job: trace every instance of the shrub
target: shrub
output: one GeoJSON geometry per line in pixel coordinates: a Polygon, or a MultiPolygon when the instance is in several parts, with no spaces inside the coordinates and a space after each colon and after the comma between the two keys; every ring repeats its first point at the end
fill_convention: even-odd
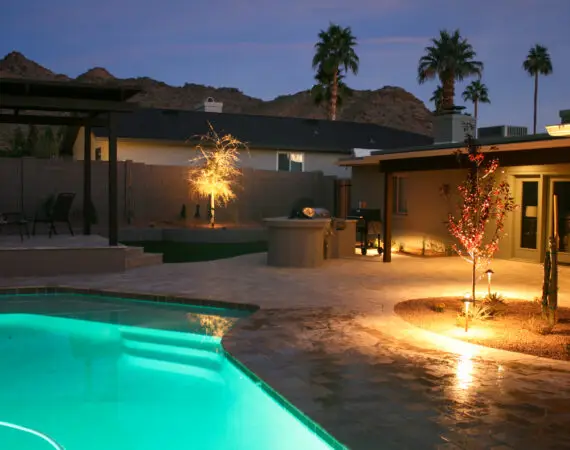
{"type": "Polygon", "coordinates": [[[500,294],[496,293],[492,293],[483,300],[482,304],[485,305],[491,317],[496,317],[505,314],[507,307],[507,303],[506,305],[504,298],[500,294]]]}
{"type": "Polygon", "coordinates": [[[554,326],[550,324],[539,315],[532,315],[523,324],[523,328],[533,333],[543,335],[547,335],[552,333],[554,326]]]}
{"type": "Polygon", "coordinates": [[[444,304],[446,303],[438,303],[433,306],[433,310],[438,313],[442,313],[445,312],[446,305],[444,304]]]}
{"type": "MultiPolygon", "coordinates": [[[[468,310],[469,317],[470,321],[479,321],[490,320],[505,313],[507,306],[503,298],[500,294],[494,293],[487,296],[484,300],[471,303],[468,310]]],[[[465,311],[463,308],[458,316],[458,322],[464,323],[464,319],[459,319],[465,317],[465,311]]]]}

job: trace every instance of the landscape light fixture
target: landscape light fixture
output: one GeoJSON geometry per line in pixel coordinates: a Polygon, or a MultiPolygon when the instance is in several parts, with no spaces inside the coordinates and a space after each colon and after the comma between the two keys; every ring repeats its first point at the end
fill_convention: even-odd
{"type": "Polygon", "coordinates": [[[567,124],[554,125],[546,126],[546,129],[549,135],[555,137],[570,137],[570,123],[565,123],[567,124]]]}
{"type": "Polygon", "coordinates": [[[494,271],[490,269],[489,268],[486,272],[488,284],[488,295],[491,296],[491,286],[492,276],[494,273],[494,271]]]}

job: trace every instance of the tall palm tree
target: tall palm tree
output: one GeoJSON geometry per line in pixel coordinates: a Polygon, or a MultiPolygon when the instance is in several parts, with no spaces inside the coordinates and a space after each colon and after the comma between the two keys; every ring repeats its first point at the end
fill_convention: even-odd
{"type": "MultiPolygon", "coordinates": [[[[311,90],[311,94],[314,100],[315,104],[319,105],[325,102],[327,106],[327,115],[330,120],[331,118],[331,113],[332,83],[332,77],[320,69],[315,76],[316,83],[311,90]]],[[[337,81],[337,97],[336,104],[337,110],[341,108],[344,99],[352,94],[352,90],[343,81],[345,75],[339,74],[337,81]]]]}
{"type": "Polygon", "coordinates": [[[425,48],[425,55],[420,58],[418,65],[418,82],[422,84],[427,81],[432,79],[439,78],[443,90],[442,99],[442,110],[452,110],[454,106],[455,82],[460,81],[469,76],[481,76],[483,69],[483,63],[474,59],[477,54],[467,40],[461,37],[459,29],[451,33],[446,30],[441,30],[439,37],[431,40],[431,45],[425,48]]]}
{"type": "Polygon", "coordinates": [[[435,112],[437,113],[441,112],[442,106],[443,90],[442,88],[439,84],[436,89],[433,91],[432,96],[430,99],[430,102],[433,102],[435,107],[435,112]]]}
{"type": "Polygon", "coordinates": [[[467,86],[462,94],[463,101],[471,101],[474,106],[474,114],[475,122],[477,125],[478,111],[478,103],[490,103],[487,86],[478,80],[473,81],[467,86]]]}
{"type": "Polygon", "coordinates": [[[327,30],[321,30],[318,36],[319,40],[315,45],[315,53],[312,63],[313,68],[317,70],[317,75],[324,74],[331,79],[330,85],[331,89],[330,102],[330,120],[336,120],[336,113],[338,97],[340,77],[346,75],[349,71],[357,75],[359,66],[359,59],[354,49],[357,44],[356,38],[353,35],[350,27],[344,28],[338,25],[331,23],[327,30]]]}
{"type": "Polygon", "coordinates": [[[553,72],[553,68],[550,55],[547,48],[538,44],[530,49],[526,59],[523,63],[523,68],[529,75],[534,77],[534,104],[533,127],[533,134],[536,134],[537,120],[538,94],[538,79],[539,75],[543,75],[547,76],[553,72]]]}

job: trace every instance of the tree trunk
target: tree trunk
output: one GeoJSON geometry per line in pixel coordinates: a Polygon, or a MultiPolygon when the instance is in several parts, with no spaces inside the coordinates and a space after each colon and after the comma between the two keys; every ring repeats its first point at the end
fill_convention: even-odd
{"type": "Polygon", "coordinates": [[[473,131],[473,135],[476,139],[477,137],[478,119],[478,101],[476,98],[474,101],[474,112],[475,126],[473,131]]]}
{"type": "Polygon", "coordinates": [[[333,75],[333,79],[331,89],[330,115],[330,120],[336,120],[337,99],[338,95],[338,68],[335,68],[333,75]]]}
{"type": "Polygon", "coordinates": [[[454,89],[455,88],[454,84],[455,82],[453,74],[448,74],[442,79],[441,79],[443,91],[442,96],[442,111],[448,111],[454,108],[454,89]]]}
{"type": "Polygon", "coordinates": [[[210,196],[210,225],[213,229],[215,225],[215,197],[213,193],[210,196]]]}
{"type": "Polygon", "coordinates": [[[475,298],[476,288],[476,268],[477,262],[476,258],[473,258],[472,271],[472,302],[475,302],[476,296],[475,298]]]}
{"type": "Polygon", "coordinates": [[[541,309],[542,311],[542,318],[547,321],[548,318],[548,308],[550,287],[551,275],[551,260],[550,247],[548,247],[546,252],[544,264],[543,285],[541,309]]]}
{"type": "Polygon", "coordinates": [[[557,236],[552,236],[549,240],[551,262],[548,304],[548,322],[551,327],[555,326],[557,322],[558,292],[558,273],[557,250],[557,236]]]}
{"type": "Polygon", "coordinates": [[[536,134],[537,130],[537,117],[538,97],[538,73],[535,74],[534,87],[534,105],[533,126],[533,134],[536,134]]]}

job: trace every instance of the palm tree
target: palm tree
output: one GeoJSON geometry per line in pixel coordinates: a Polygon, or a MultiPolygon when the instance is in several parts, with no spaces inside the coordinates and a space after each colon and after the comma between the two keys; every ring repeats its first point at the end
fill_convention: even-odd
{"type": "Polygon", "coordinates": [[[533,128],[533,134],[536,134],[538,98],[538,79],[539,75],[543,75],[547,76],[553,72],[553,68],[550,55],[547,48],[538,44],[530,49],[526,59],[523,63],[523,68],[529,75],[534,77],[534,105],[533,128]]]}
{"type": "Polygon", "coordinates": [[[437,113],[441,112],[442,107],[442,103],[443,91],[442,87],[438,85],[436,89],[433,91],[432,96],[430,99],[430,102],[433,102],[435,107],[435,112],[437,113]]]}
{"type": "Polygon", "coordinates": [[[357,75],[359,66],[359,59],[354,49],[357,44],[356,39],[353,35],[350,27],[344,28],[335,24],[331,24],[327,30],[321,30],[318,36],[319,40],[315,45],[315,53],[312,63],[313,68],[317,70],[317,76],[322,75],[330,78],[330,120],[336,120],[336,113],[339,89],[339,82],[349,71],[357,75]]]}
{"type": "Polygon", "coordinates": [[[465,89],[462,95],[464,101],[471,101],[474,106],[474,114],[475,122],[477,125],[478,111],[478,103],[490,103],[490,100],[488,96],[488,90],[487,86],[480,81],[476,80],[471,82],[465,89]]]}
{"type": "MultiPolygon", "coordinates": [[[[327,117],[332,120],[331,113],[331,107],[330,109],[332,94],[332,79],[327,73],[321,70],[317,72],[315,79],[317,82],[313,87],[310,92],[314,100],[315,104],[319,105],[325,102],[327,106],[327,117]]],[[[339,74],[337,81],[337,98],[336,103],[337,111],[342,106],[344,98],[352,95],[352,90],[343,81],[345,75],[339,74]]]]}
{"type": "Polygon", "coordinates": [[[476,53],[467,40],[461,37],[459,30],[456,30],[452,33],[446,30],[441,30],[439,37],[431,40],[432,45],[425,48],[426,54],[420,58],[418,65],[418,81],[421,85],[428,80],[439,78],[443,90],[442,95],[442,110],[452,110],[454,106],[455,82],[460,81],[469,76],[481,76],[483,69],[483,63],[475,60],[476,53]]]}

